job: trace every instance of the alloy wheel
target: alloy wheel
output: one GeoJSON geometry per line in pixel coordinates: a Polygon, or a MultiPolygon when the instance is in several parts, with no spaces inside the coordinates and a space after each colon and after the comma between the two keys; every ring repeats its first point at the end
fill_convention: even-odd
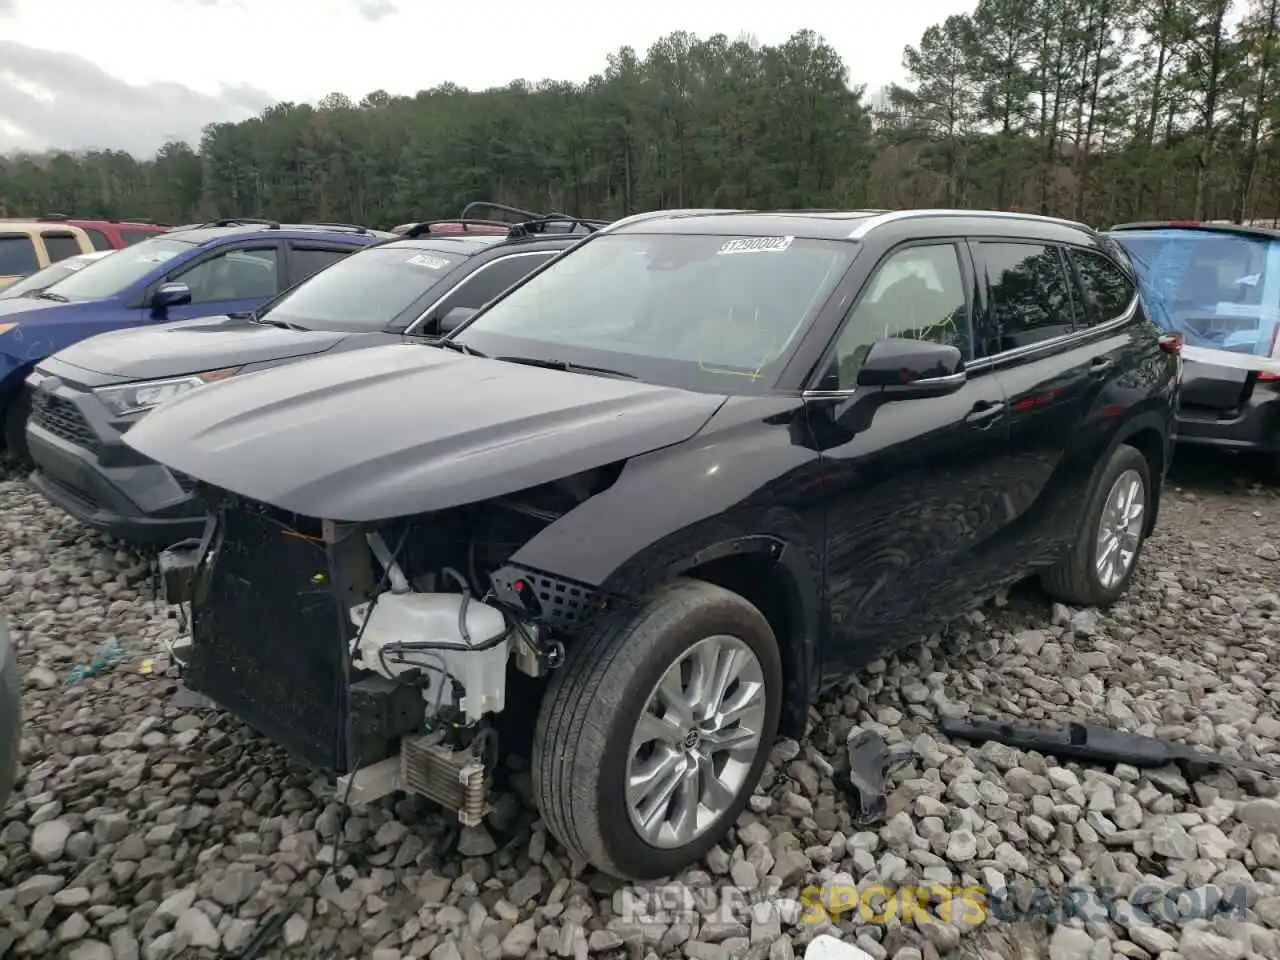
{"type": "Polygon", "coordinates": [[[670,849],[687,845],[711,828],[740,795],[760,748],[766,713],[764,672],[758,656],[739,637],[717,634],[699,641],[668,667],[644,704],[632,736],[626,772],[626,794],[629,819],[641,838],[654,847],[670,849]]]}
{"type": "Polygon", "coordinates": [[[1145,485],[1141,475],[1135,470],[1130,469],[1123,472],[1117,477],[1109,492],[1100,516],[1095,549],[1095,570],[1102,587],[1109,590],[1127,576],[1134,564],[1140,544],[1145,517],[1145,485]]]}

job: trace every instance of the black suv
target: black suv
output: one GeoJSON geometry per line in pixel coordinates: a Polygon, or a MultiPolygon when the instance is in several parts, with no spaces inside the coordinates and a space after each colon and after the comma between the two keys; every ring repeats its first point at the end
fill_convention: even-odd
{"type": "Polygon", "coordinates": [[[316,356],[441,335],[511,285],[604,223],[477,202],[469,205],[462,218],[413,224],[396,238],[364,248],[313,275],[255,312],[122,330],[81,341],[41,362],[27,382],[32,389],[32,412],[27,425],[27,443],[36,467],[30,482],[48,500],[89,525],[126,540],[167,545],[202,530],[204,517],[190,498],[187,479],[149,461],[121,443],[121,436],[159,403],[212,382],[316,356]],[[528,218],[518,223],[466,217],[480,205],[528,218]]]}
{"type": "Polygon", "coordinates": [[[924,635],[1013,582],[1038,574],[1052,595],[1072,604],[1107,605],[1123,595],[1156,518],[1177,398],[1178,345],[1148,321],[1127,259],[1087,226],[1019,214],[947,211],[837,213],[669,211],[620,220],[517,285],[435,346],[388,346],[216,384],[166,405],[125,436],[126,444],[197,479],[212,516],[202,539],[165,552],[170,598],[194,606],[194,636],[182,649],[189,683],[314,765],[337,771],[358,800],[399,788],[422,792],[477,822],[501,729],[494,716],[537,705],[532,747],[532,790],[548,828],[576,855],[622,877],[670,876],[714,845],[746,806],[778,731],[801,735],[813,698],[854,669],[924,635]],[[536,696],[514,693],[517,672],[546,680],[536,696]]]}

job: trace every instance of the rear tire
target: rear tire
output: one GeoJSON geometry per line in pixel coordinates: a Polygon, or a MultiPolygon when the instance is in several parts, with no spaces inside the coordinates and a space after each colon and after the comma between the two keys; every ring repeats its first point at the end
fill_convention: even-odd
{"type": "Polygon", "coordinates": [[[1045,590],[1057,600],[1078,606],[1109,607],[1125,594],[1137,568],[1148,527],[1148,515],[1153,503],[1153,490],[1150,469],[1145,457],[1133,446],[1122,444],[1116,449],[1089,498],[1076,541],[1068,555],[1056,566],[1041,574],[1040,581],[1045,590]],[[1134,490],[1139,513],[1134,514],[1134,490]],[[1104,555],[1112,559],[1112,563],[1102,564],[1104,555]]]}
{"type": "Polygon", "coordinates": [[[542,700],[532,754],[532,779],[535,801],[549,830],[571,853],[617,878],[641,880],[673,875],[705,855],[739,817],[754,789],[770,753],[780,714],[783,687],[780,651],[771,628],[757,608],[735,593],[702,581],[681,579],[657,589],[634,616],[609,622],[571,648],[565,665],[554,673],[542,700]],[[729,676],[735,669],[737,680],[699,687],[698,677],[729,676]],[[663,717],[652,711],[655,703],[663,703],[663,717]],[[719,685],[721,696],[701,694],[719,685]]]}
{"type": "Polygon", "coordinates": [[[26,424],[31,411],[31,392],[26,386],[22,386],[9,401],[4,410],[3,433],[6,453],[9,459],[26,469],[33,466],[26,438],[26,424]]]}

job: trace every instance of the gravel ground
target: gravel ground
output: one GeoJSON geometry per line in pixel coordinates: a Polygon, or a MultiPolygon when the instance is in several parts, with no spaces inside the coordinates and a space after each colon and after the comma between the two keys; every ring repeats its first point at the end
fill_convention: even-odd
{"type": "Polygon", "coordinates": [[[178,626],[150,601],[149,562],[101,541],[49,508],[11,477],[0,476],[0,611],[9,613],[25,671],[24,777],[0,821],[0,956],[110,960],[239,954],[267,914],[297,902],[265,956],[454,960],[505,957],[792,958],[818,932],[842,936],[879,960],[951,956],[1107,960],[1111,957],[1216,960],[1280,956],[1280,810],[1278,784],[1219,773],[1190,783],[1177,772],[1082,767],[1003,747],[954,745],[934,727],[939,715],[1019,716],[1032,723],[1071,716],[1280,762],[1280,668],[1271,652],[1280,636],[1280,491],[1223,464],[1190,472],[1171,493],[1128,603],[1105,615],[1055,606],[1031,590],[997,599],[950,632],[870,670],[816,710],[810,738],[778,745],[761,789],[731,837],[704,864],[658,889],[637,892],[569,861],[520,799],[528,780],[518,769],[489,829],[466,832],[452,853],[442,818],[406,800],[344,819],[330,790],[235,721],[185,700],[166,668],[163,642],[178,626]],[[832,917],[798,902],[803,888],[899,888],[907,884],[984,885],[1041,916],[1026,923],[986,922],[958,906],[871,922],[856,909],[832,917]],[[853,728],[874,729],[912,749],[914,759],[896,775],[886,822],[858,831],[832,773],[853,728]],[[1084,921],[1060,922],[1032,890],[1095,892],[1084,921]],[[98,675],[72,681],[113,638],[124,657],[98,675]]]}

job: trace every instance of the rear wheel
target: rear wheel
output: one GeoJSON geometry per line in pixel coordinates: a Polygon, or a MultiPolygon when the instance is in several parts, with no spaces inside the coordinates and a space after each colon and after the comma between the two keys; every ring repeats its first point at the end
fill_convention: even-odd
{"type": "Polygon", "coordinates": [[[1081,606],[1107,607],[1124,595],[1135,572],[1146,534],[1153,495],[1150,468],[1144,456],[1134,447],[1123,444],[1116,449],[1090,497],[1076,542],[1071,551],[1058,565],[1041,575],[1042,586],[1057,600],[1081,606]]]}
{"type": "Polygon", "coordinates": [[[533,748],[533,793],[547,827],[571,852],[605,872],[630,880],[672,875],[703,856],[738,818],[760,777],[777,729],[782,693],[781,659],[775,637],[763,615],[741,596],[703,581],[679,580],[658,590],[632,619],[609,624],[571,649],[565,665],[555,673],[543,699],[533,748]]]}

